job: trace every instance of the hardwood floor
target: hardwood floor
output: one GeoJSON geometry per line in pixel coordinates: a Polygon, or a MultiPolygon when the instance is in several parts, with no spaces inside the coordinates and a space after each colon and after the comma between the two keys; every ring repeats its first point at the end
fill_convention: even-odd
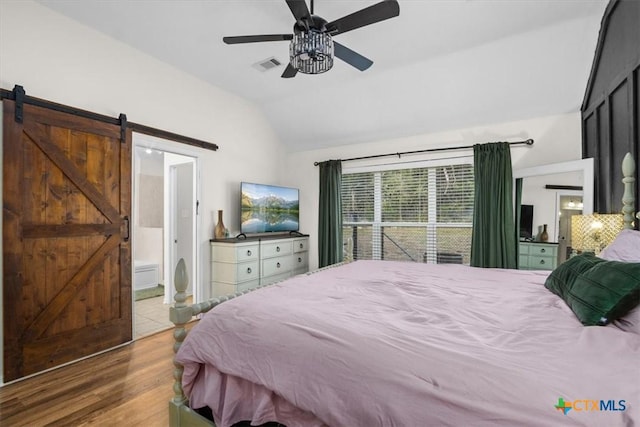
{"type": "Polygon", "coordinates": [[[0,426],[81,426],[88,425],[111,426],[168,426],[168,401],[173,396],[172,329],[146,337],[119,349],[0,388],[0,426]]]}

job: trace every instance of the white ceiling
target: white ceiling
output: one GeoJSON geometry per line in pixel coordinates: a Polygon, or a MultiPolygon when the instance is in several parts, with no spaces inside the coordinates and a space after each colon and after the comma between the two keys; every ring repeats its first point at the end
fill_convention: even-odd
{"type": "MultiPolygon", "coordinates": [[[[273,56],[286,65],[288,58],[288,42],[225,45],[222,36],[291,33],[294,19],[284,0],[83,0],[39,0],[43,4],[214,85],[254,102],[261,108],[282,141],[294,151],[419,134],[534,117],[578,111],[588,79],[601,19],[608,0],[399,0],[401,16],[336,36],[336,41],[375,61],[371,69],[361,72],[337,59],[332,70],[322,75],[298,75],[292,79],[280,78],[284,65],[265,72],[259,71],[251,65],[273,56]]],[[[367,0],[315,0],[315,13],[331,21],[378,2],[367,0]]]]}

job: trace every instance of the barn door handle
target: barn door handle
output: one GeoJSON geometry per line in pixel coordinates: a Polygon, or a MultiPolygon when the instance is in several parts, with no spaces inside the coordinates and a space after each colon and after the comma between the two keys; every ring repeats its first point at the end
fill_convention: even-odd
{"type": "Polygon", "coordinates": [[[123,221],[125,224],[126,225],[125,230],[126,233],[124,237],[124,242],[128,242],[130,237],[130,224],[128,216],[123,217],[123,221]]]}

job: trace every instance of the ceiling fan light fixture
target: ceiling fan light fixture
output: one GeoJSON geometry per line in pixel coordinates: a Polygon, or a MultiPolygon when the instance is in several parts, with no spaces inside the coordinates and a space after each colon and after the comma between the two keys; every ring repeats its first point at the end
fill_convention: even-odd
{"type": "Polygon", "coordinates": [[[289,63],[280,77],[285,78],[291,78],[296,76],[298,72],[306,74],[320,74],[329,70],[333,67],[334,56],[361,71],[365,71],[373,64],[371,60],[341,44],[333,42],[332,37],[363,27],[398,16],[399,12],[398,0],[383,0],[377,3],[330,22],[319,16],[314,14],[313,0],[310,0],[310,10],[307,6],[306,0],[285,0],[294,18],[293,34],[271,34],[236,36],[223,36],[223,42],[227,44],[236,44],[281,41],[290,41],[289,52],[289,63]]]}
{"type": "Polygon", "coordinates": [[[302,32],[294,34],[290,46],[290,64],[301,73],[310,74],[318,74],[323,73],[331,69],[333,65],[334,55],[334,46],[333,41],[330,35],[325,33],[312,30],[307,32],[302,32]]]}

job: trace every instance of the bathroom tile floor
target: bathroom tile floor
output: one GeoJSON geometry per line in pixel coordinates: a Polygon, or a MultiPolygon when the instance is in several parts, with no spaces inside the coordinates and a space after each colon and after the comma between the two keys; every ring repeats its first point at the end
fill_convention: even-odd
{"type": "Polygon", "coordinates": [[[137,339],[173,327],[173,323],[169,319],[169,312],[170,304],[163,304],[163,296],[139,300],[135,302],[135,339],[137,339]]]}

